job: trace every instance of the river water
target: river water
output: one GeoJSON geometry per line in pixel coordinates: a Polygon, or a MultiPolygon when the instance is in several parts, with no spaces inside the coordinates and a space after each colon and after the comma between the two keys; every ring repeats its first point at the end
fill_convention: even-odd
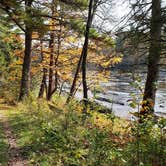
{"type": "MultiPolygon", "coordinates": [[[[141,93],[139,89],[132,86],[133,81],[132,74],[128,72],[113,71],[110,78],[109,82],[101,83],[101,87],[104,89],[102,93],[98,93],[97,95],[97,99],[96,101],[105,106],[109,108],[112,108],[112,110],[115,114],[116,115],[120,117],[129,119],[133,117],[131,113],[129,112],[135,112],[139,110],[139,107],[138,107],[134,109],[130,107],[131,100],[133,99],[132,95],[133,93],[140,102],[142,100],[141,93]]],[[[161,70],[158,84],[158,88],[156,96],[155,113],[160,116],[166,117],[166,71],[162,71],[161,70]]],[[[138,83],[140,86],[144,86],[145,83],[146,73],[145,71],[138,70],[136,75],[141,81],[142,82],[138,83]]]]}
{"type": "MultiPolygon", "coordinates": [[[[135,71],[136,75],[129,72],[123,72],[116,70],[111,73],[110,79],[108,82],[104,82],[100,83],[100,85],[102,89],[102,91],[95,93],[95,101],[102,105],[106,106],[108,108],[112,109],[115,115],[121,117],[121,118],[130,119],[134,118],[134,116],[130,113],[138,111],[138,107],[134,109],[130,107],[130,103],[133,98],[130,94],[134,94],[138,99],[140,102],[142,99],[139,89],[132,86],[133,85],[130,84],[134,82],[132,76],[136,76],[140,78],[142,86],[144,86],[145,82],[146,75],[146,71],[142,70],[135,71]]],[[[159,116],[161,116],[166,117],[166,71],[162,71],[161,70],[158,84],[158,88],[156,96],[155,113],[159,116]]],[[[76,94],[76,98],[82,98],[82,92],[78,91],[76,94]]],[[[89,98],[93,98],[94,94],[91,93],[93,92],[89,92],[89,98]]]]}

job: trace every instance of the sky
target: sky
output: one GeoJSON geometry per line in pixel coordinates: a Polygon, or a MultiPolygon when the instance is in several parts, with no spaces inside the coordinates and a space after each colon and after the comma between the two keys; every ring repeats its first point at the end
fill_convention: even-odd
{"type": "Polygon", "coordinates": [[[130,9],[129,10],[129,5],[128,1],[124,0],[118,0],[116,1],[115,10],[114,8],[117,19],[121,19],[124,15],[128,13],[130,9]]]}
{"type": "MultiPolygon", "coordinates": [[[[115,32],[121,24],[118,24],[125,18],[127,17],[125,17],[130,11],[130,7],[129,0],[111,0],[109,1],[113,1],[112,7],[111,8],[108,4],[108,7],[107,5],[103,7],[105,11],[105,13],[104,13],[106,18],[110,18],[108,20],[102,21],[102,19],[98,18],[95,20],[97,23],[97,25],[95,22],[96,25],[105,31],[109,32],[110,31],[115,32]]],[[[164,7],[166,7],[166,0],[161,0],[163,8],[164,7]]],[[[103,12],[100,12],[99,12],[99,16],[101,14],[102,16],[103,12]]],[[[135,0],[131,0],[132,2],[135,0]]],[[[148,0],[146,1],[150,1],[152,0],[148,0]]],[[[100,11],[100,9],[98,10],[100,11]]],[[[127,19],[126,20],[127,22],[127,19]]]]}
{"type": "Polygon", "coordinates": [[[97,26],[103,30],[108,31],[106,32],[111,31],[113,30],[111,29],[115,29],[116,25],[118,25],[118,24],[123,17],[128,14],[130,10],[128,0],[109,0],[114,2],[111,3],[113,4],[111,5],[105,5],[98,9],[97,15],[102,15],[103,20],[99,17],[96,18],[95,21],[94,21],[97,26]]]}

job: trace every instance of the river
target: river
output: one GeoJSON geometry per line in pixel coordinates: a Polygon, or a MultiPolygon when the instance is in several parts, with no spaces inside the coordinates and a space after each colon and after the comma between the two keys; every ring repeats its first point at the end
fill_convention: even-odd
{"type": "MultiPolygon", "coordinates": [[[[139,89],[132,86],[131,83],[133,83],[132,74],[129,72],[121,72],[120,70],[116,70],[111,72],[111,75],[109,81],[100,83],[100,85],[102,89],[102,91],[95,93],[95,101],[102,105],[106,106],[108,108],[112,109],[115,115],[121,117],[121,118],[130,119],[134,118],[134,116],[130,113],[138,111],[138,107],[134,109],[130,107],[130,103],[133,97],[132,98],[131,94],[134,94],[138,99],[140,101],[142,100],[139,89]]],[[[160,116],[166,117],[166,71],[160,71],[160,75],[158,84],[158,88],[156,96],[155,111],[155,115],[156,113],[159,117],[160,116]]],[[[139,70],[135,72],[136,74],[141,80],[140,84],[144,87],[146,75],[146,71],[142,70],[139,70]]],[[[79,90],[76,94],[76,98],[81,98],[82,94],[79,90]]],[[[91,93],[93,92],[89,92],[89,98],[93,98],[94,94],[91,93]]]]}

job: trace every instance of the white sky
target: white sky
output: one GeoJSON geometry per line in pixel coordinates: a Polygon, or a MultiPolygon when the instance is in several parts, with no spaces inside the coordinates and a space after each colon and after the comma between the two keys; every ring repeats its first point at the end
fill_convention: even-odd
{"type": "Polygon", "coordinates": [[[98,10],[97,14],[103,17],[103,19],[101,19],[100,17],[96,17],[95,22],[94,20],[95,25],[99,26],[97,27],[103,29],[107,31],[111,31],[122,18],[123,17],[130,11],[129,6],[128,0],[109,0],[112,1],[112,5],[105,5],[98,9],[98,10]],[[108,19],[104,20],[106,18],[108,19]]]}
{"type": "MultiPolygon", "coordinates": [[[[96,21],[98,26],[107,31],[113,30],[114,31],[118,28],[118,24],[122,19],[123,17],[123,20],[125,16],[129,13],[130,9],[130,7],[129,0],[109,0],[114,2],[112,3],[114,3],[112,8],[109,7],[107,5],[105,8],[107,8],[108,7],[108,9],[106,9],[105,14],[106,14],[106,17],[111,18],[113,18],[113,20],[111,19],[109,19],[109,22],[108,20],[103,22],[103,21],[97,18],[96,21]]],[[[166,7],[166,0],[161,0],[162,2],[162,6],[165,7],[166,7]]],[[[148,0],[150,1],[152,0],[148,0]]]]}
{"type": "Polygon", "coordinates": [[[116,15],[117,19],[121,19],[121,17],[122,17],[129,12],[130,8],[129,10],[129,5],[128,1],[124,0],[118,0],[116,1],[115,10],[114,8],[116,15]]]}

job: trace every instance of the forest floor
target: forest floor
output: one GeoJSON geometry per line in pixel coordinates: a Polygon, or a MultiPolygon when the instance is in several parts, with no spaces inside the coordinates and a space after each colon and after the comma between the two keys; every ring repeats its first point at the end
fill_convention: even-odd
{"type": "MultiPolygon", "coordinates": [[[[73,146],[73,140],[67,140],[71,137],[72,138],[78,137],[78,139],[82,145],[80,146],[84,146],[84,143],[80,140],[84,139],[84,133],[82,136],[81,132],[88,132],[90,135],[91,125],[89,129],[79,120],[79,113],[74,112],[68,113],[63,108],[62,102],[57,102],[61,105],[55,104],[49,104],[42,101],[36,102],[32,102],[25,104],[20,103],[16,106],[12,106],[5,104],[0,100],[0,166],[15,166],[38,165],[48,166],[51,165],[56,165],[55,160],[58,160],[59,156],[57,155],[64,155],[68,157],[68,154],[71,148],[67,145],[73,146]],[[66,145],[61,146],[61,142],[56,141],[56,135],[53,135],[53,139],[51,133],[54,132],[54,127],[57,127],[56,122],[60,127],[58,136],[61,137],[66,141],[66,145]],[[56,153],[52,146],[57,146],[61,152],[57,154],[56,153]],[[62,129],[67,125],[69,125],[67,130],[62,129]],[[75,125],[76,121],[78,121],[77,128],[75,125]],[[65,135],[69,135],[66,137],[65,135]],[[65,149],[67,146],[67,150],[65,149]]],[[[107,120],[103,114],[94,114],[94,130],[98,126],[103,129],[109,127],[113,123],[109,120],[107,120]]],[[[121,126],[126,126],[127,124],[124,125],[124,121],[118,121],[114,123],[116,123],[116,127],[115,132],[123,132],[121,126]]],[[[77,145],[74,145],[76,149],[81,148],[77,145]]],[[[119,143],[123,141],[116,138],[119,143]]],[[[89,120],[88,125],[91,123],[89,120]]],[[[79,107],[74,109],[80,109],[79,107]]]]}
{"type": "MultiPolygon", "coordinates": [[[[142,162],[146,165],[151,165],[148,163],[153,163],[152,165],[158,165],[165,166],[164,161],[165,151],[163,147],[165,140],[164,134],[160,128],[154,128],[152,123],[150,122],[145,127],[140,124],[143,129],[138,132],[142,135],[137,138],[138,130],[140,127],[136,122],[128,121],[117,117],[112,114],[104,114],[96,111],[97,108],[90,110],[86,116],[82,114],[82,105],[76,102],[66,105],[63,99],[58,99],[52,102],[48,102],[44,100],[34,100],[30,98],[29,99],[14,106],[11,106],[0,101],[0,166],[49,166],[61,166],[66,165],[91,166],[96,165],[103,166],[116,165],[114,166],[138,165],[134,163],[142,162]],[[138,151],[137,148],[139,140],[141,150],[139,155],[143,158],[137,158],[138,151]],[[100,158],[102,153],[104,158],[100,158]],[[148,156],[148,160],[143,156],[148,156]]],[[[164,119],[161,119],[160,126],[165,126],[164,119]]]]}
{"type": "Polygon", "coordinates": [[[13,166],[24,166],[26,165],[26,161],[23,157],[21,153],[21,149],[18,147],[15,135],[13,133],[12,129],[10,125],[10,121],[9,120],[5,114],[7,111],[12,109],[13,108],[6,105],[2,105],[1,103],[0,108],[0,125],[1,133],[3,133],[0,138],[1,141],[0,142],[1,153],[0,154],[0,165],[6,166],[4,165],[13,166]]]}

